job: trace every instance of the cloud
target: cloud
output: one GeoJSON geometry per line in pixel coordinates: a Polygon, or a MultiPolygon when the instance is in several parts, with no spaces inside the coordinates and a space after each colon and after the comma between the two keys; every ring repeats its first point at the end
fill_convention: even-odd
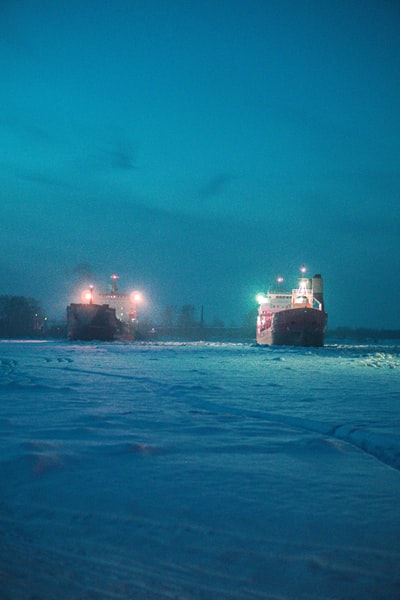
{"type": "Polygon", "coordinates": [[[199,196],[203,199],[208,199],[208,198],[221,195],[226,189],[231,181],[234,179],[234,176],[228,173],[222,172],[208,179],[200,188],[199,192],[199,196]]]}
{"type": "Polygon", "coordinates": [[[47,127],[37,123],[37,117],[19,110],[19,114],[15,114],[11,112],[7,113],[0,118],[0,126],[8,134],[12,134],[23,140],[30,143],[41,145],[48,145],[52,146],[61,142],[58,136],[47,127]]]}
{"type": "Polygon", "coordinates": [[[127,170],[131,170],[135,168],[135,156],[131,144],[127,142],[118,142],[113,149],[108,151],[107,153],[110,159],[111,166],[116,169],[127,170]]]}
{"type": "Polygon", "coordinates": [[[20,172],[17,176],[18,178],[30,183],[34,183],[46,186],[55,187],[60,187],[68,189],[73,189],[73,186],[69,183],[60,179],[56,178],[36,172],[24,171],[26,172],[20,172]]]}

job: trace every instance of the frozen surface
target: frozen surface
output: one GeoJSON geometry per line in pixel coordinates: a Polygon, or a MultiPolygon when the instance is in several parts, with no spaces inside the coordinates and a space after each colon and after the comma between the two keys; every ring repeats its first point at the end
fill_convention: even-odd
{"type": "Polygon", "coordinates": [[[329,346],[320,349],[264,348],[246,344],[166,343],[140,344],[72,344],[65,342],[0,342],[0,599],[92,599],[96,598],[163,599],[366,599],[400,599],[400,348],[393,346],[329,346]]]}

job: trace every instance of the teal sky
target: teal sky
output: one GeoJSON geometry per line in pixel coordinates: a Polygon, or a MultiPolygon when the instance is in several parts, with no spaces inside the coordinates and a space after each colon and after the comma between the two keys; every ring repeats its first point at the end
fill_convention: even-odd
{"type": "Polygon", "coordinates": [[[255,305],[254,296],[282,274],[292,285],[302,264],[324,277],[330,325],[399,328],[400,264],[400,3],[393,1],[243,1],[151,0],[111,1],[5,0],[0,4],[0,61],[2,76],[0,91],[0,192],[0,294],[30,295],[41,301],[51,317],[61,317],[77,285],[89,278],[100,288],[105,288],[113,271],[120,275],[121,288],[142,288],[151,313],[170,303],[204,305],[206,318],[239,322],[255,305]]]}

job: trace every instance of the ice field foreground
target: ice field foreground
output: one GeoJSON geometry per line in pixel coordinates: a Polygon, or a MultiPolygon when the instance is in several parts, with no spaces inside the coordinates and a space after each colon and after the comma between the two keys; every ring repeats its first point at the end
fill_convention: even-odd
{"type": "Polygon", "coordinates": [[[243,344],[170,343],[136,344],[73,344],[65,342],[4,342],[0,342],[0,480],[0,599],[200,599],[398,599],[400,595],[400,393],[400,348],[393,346],[332,346],[318,349],[266,348],[243,344]]]}

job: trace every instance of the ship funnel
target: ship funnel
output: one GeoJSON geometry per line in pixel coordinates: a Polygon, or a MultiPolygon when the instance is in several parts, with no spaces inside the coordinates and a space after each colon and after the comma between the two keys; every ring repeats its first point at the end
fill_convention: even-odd
{"type": "Polygon", "coordinates": [[[323,311],[324,309],[323,292],[323,280],[320,274],[317,274],[313,276],[312,281],[313,295],[316,300],[321,303],[321,307],[323,311]]]}

